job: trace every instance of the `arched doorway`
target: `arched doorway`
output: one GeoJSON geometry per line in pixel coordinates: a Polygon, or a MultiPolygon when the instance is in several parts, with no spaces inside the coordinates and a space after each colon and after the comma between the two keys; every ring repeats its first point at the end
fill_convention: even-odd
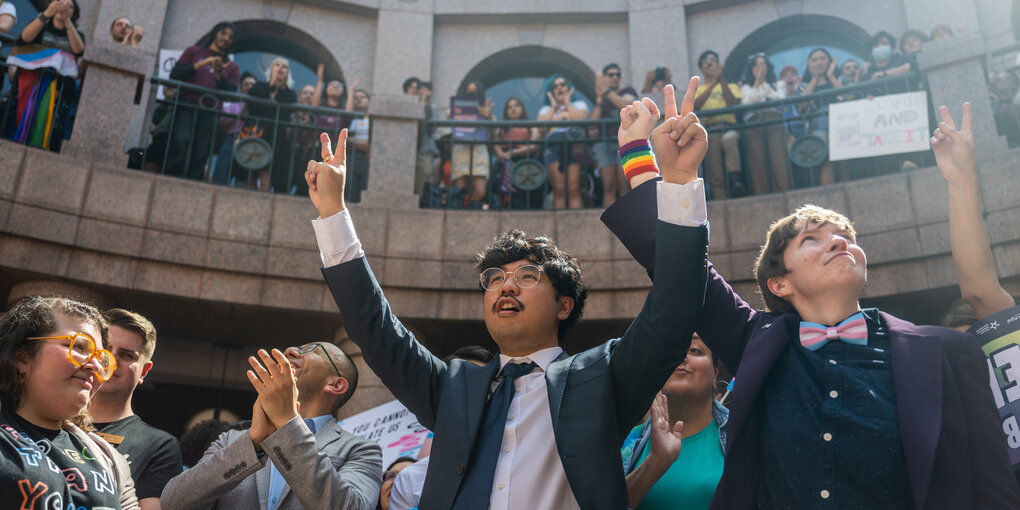
{"type": "Polygon", "coordinates": [[[792,65],[797,68],[799,73],[803,73],[808,55],[814,48],[823,47],[840,63],[851,57],[862,63],[871,50],[866,46],[870,34],[851,22],[835,17],[816,15],[798,15],[783,18],[762,27],[745,37],[730,53],[725,60],[725,73],[728,80],[734,83],[742,79],[749,56],[759,53],[765,53],[775,66],[776,74],[786,65],[792,65]]]}
{"type": "Polygon", "coordinates": [[[250,20],[234,21],[239,33],[232,51],[236,62],[242,70],[253,73],[260,81],[265,79],[264,72],[276,56],[286,57],[291,63],[291,70],[295,83],[295,88],[316,83],[316,70],[319,63],[325,64],[325,79],[343,78],[343,71],[327,48],[311,35],[294,26],[267,19],[254,19],[250,20]]]}
{"type": "Polygon", "coordinates": [[[574,84],[577,99],[584,100],[590,104],[594,94],[594,71],[578,58],[559,50],[540,46],[521,46],[500,51],[484,59],[472,68],[465,76],[458,89],[458,93],[462,93],[469,82],[478,81],[487,89],[487,96],[495,105],[494,114],[502,119],[503,106],[509,97],[518,97],[524,104],[529,118],[535,118],[545,99],[543,87],[547,78],[554,74],[561,74],[574,84]]]}

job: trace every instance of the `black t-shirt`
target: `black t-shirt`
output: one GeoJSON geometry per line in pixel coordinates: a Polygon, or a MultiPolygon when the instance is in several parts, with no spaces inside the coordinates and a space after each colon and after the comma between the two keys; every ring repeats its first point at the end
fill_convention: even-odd
{"type": "MultiPolygon", "coordinates": [[[[24,41],[19,38],[16,45],[34,44],[38,44],[67,51],[80,57],[83,53],[75,53],[72,49],[66,29],[58,29],[53,26],[52,22],[46,24],[33,41],[24,41]]],[[[85,35],[79,30],[77,30],[83,44],[85,41],[85,35]]]]}
{"type": "Polygon", "coordinates": [[[91,510],[120,509],[120,499],[116,476],[95,459],[96,453],[91,451],[75,436],[64,430],[40,429],[5,409],[0,414],[0,510],[18,510],[29,508],[36,510],[65,510],[69,508],[91,510]]]}
{"type": "Polygon", "coordinates": [[[168,481],[183,472],[182,458],[177,440],[169,434],[147,424],[137,416],[130,416],[114,422],[102,424],[96,423],[96,427],[104,436],[128,461],[138,499],[159,497],[168,481]]]}

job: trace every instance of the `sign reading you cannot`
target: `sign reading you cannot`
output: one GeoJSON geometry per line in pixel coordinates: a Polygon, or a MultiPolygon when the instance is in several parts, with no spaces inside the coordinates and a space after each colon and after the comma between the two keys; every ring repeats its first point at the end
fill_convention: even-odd
{"type": "Polygon", "coordinates": [[[343,429],[349,432],[379,443],[382,450],[383,466],[387,466],[399,457],[417,458],[419,452],[430,432],[419,424],[415,416],[398,401],[394,400],[345,419],[338,422],[343,429]]]}
{"type": "Polygon", "coordinates": [[[921,91],[882,96],[866,99],[830,104],[829,109],[829,159],[835,161],[929,150],[928,131],[928,105],[926,92],[921,91]]]}

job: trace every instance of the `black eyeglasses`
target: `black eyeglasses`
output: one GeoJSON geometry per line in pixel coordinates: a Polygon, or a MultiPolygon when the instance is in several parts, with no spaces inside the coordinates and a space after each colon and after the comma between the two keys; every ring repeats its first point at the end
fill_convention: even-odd
{"type": "Polygon", "coordinates": [[[335,364],[324,348],[321,343],[316,343],[303,346],[297,349],[298,354],[302,356],[313,351],[318,348],[321,348],[324,355],[334,369],[336,373],[339,377],[343,377],[337,368],[335,364]]]}
{"type": "Polygon", "coordinates": [[[606,73],[606,76],[612,78],[616,78],[621,76],[621,73],[619,72],[609,72],[611,73],[606,73]]]}
{"type": "Polygon", "coordinates": [[[569,85],[565,82],[556,82],[553,84],[553,88],[559,88],[566,87],[569,85]]]}

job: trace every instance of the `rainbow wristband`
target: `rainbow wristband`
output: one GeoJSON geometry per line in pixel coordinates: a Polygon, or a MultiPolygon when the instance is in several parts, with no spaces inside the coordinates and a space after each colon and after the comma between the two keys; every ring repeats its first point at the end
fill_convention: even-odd
{"type": "Polygon", "coordinates": [[[653,172],[657,174],[659,171],[652,150],[652,144],[646,139],[632,141],[624,145],[618,152],[626,179],[629,180],[638,175],[648,172],[653,172]]]}

